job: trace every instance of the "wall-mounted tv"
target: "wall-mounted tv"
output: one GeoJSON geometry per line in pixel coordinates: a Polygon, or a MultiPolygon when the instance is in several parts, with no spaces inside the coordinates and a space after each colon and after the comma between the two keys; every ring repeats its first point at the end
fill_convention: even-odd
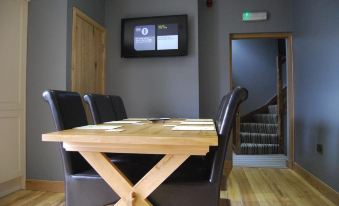
{"type": "Polygon", "coordinates": [[[176,56],[183,56],[188,54],[188,42],[187,15],[176,15],[172,16],[165,16],[121,19],[121,57],[127,58],[134,57],[153,57],[176,56]]]}

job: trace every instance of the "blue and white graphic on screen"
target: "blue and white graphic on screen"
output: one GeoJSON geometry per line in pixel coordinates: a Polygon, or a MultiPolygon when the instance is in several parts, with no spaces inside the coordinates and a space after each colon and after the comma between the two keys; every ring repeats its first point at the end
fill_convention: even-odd
{"type": "Polygon", "coordinates": [[[146,51],[155,50],[155,44],[156,46],[155,39],[155,25],[142,25],[140,26],[136,26],[134,30],[134,49],[137,51],[146,51]]]}
{"type": "Polygon", "coordinates": [[[178,48],[178,25],[176,24],[160,24],[158,25],[157,26],[157,50],[177,50],[178,48]]]}

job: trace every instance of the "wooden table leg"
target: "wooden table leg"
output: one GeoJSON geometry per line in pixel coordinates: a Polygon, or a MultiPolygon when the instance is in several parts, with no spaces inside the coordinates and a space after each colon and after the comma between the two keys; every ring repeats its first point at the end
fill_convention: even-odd
{"type": "MultiPolygon", "coordinates": [[[[153,191],[173,173],[190,155],[172,155],[168,154],[163,157],[134,187],[133,188],[134,193],[135,191],[136,197],[134,206],[139,206],[138,202],[141,200],[145,200],[153,191]]],[[[124,200],[121,200],[114,205],[116,206],[123,206],[125,205],[123,201],[124,200]]]]}
{"type": "Polygon", "coordinates": [[[119,204],[125,206],[130,205],[151,206],[152,204],[144,198],[139,198],[135,199],[137,194],[133,190],[132,184],[124,174],[109,160],[105,154],[98,152],[79,152],[98,173],[108,184],[121,198],[119,202],[122,202],[119,204]]]}
{"type": "Polygon", "coordinates": [[[146,198],[163,182],[190,156],[188,155],[166,155],[143,177],[133,188],[132,184],[124,174],[109,160],[105,154],[98,152],[79,152],[108,184],[121,198],[114,206],[150,206],[152,205],[146,198]]]}

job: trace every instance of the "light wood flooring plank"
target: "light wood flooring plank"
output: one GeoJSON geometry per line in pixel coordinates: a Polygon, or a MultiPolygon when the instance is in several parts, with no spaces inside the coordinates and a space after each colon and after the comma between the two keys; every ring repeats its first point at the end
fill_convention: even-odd
{"type": "MultiPolygon", "coordinates": [[[[240,168],[234,167],[230,175],[228,181],[228,191],[222,191],[221,196],[222,200],[219,206],[334,206],[336,205],[326,198],[317,190],[309,184],[300,176],[291,170],[287,169],[276,169],[240,168]],[[230,201],[225,200],[226,198],[230,201]]],[[[25,190],[21,190],[0,199],[0,206],[64,206],[64,194],[62,193],[42,192],[25,190]]]]}
{"type": "Polygon", "coordinates": [[[6,196],[0,199],[0,206],[64,206],[64,194],[62,193],[45,192],[37,191],[23,190],[21,190],[6,196]]]}
{"type": "Polygon", "coordinates": [[[322,206],[335,206],[335,204],[330,201],[297,174],[291,170],[287,169],[276,169],[244,168],[240,168],[234,167],[228,180],[228,192],[221,192],[221,197],[229,199],[232,206],[272,206],[270,205],[279,206],[322,206]]]}

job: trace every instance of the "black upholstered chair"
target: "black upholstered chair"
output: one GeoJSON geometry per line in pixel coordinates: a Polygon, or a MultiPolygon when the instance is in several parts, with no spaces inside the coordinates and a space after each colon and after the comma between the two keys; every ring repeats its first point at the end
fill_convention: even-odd
{"type": "Polygon", "coordinates": [[[125,108],[122,98],[119,96],[114,95],[110,95],[111,100],[113,105],[113,107],[115,110],[115,112],[117,120],[127,119],[125,118],[127,118],[127,114],[125,108]]]}
{"type": "Polygon", "coordinates": [[[84,100],[88,105],[91,112],[92,117],[95,124],[100,124],[105,122],[118,120],[115,109],[114,109],[112,101],[110,95],[92,94],[87,94],[85,95],[84,96],[84,100]]]}
{"type": "MultiPolygon", "coordinates": [[[[93,120],[95,124],[100,124],[105,122],[119,120],[127,118],[125,108],[122,99],[118,96],[113,95],[91,94],[86,94],[83,98],[88,105],[90,109],[93,120]]],[[[137,164],[141,164],[145,166],[150,167],[156,164],[162,157],[162,155],[138,154],[128,154],[114,153],[110,153],[106,155],[115,163],[120,162],[120,163],[124,162],[130,164],[130,163],[137,164]]]]}
{"type": "MultiPolygon", "coordinates": [[[[228,94],[225,102],[226,106],[220,118],[221,122],[215,122],[220,125],[220,129],[217,127],[219,139],[219,146],[210,152],[212,155],[203,162],[199,161],[195,164],[185,164],[181,167],[163,184],[153,192],[149,198],[152,203],[156,206],[179,206],[183,205],[206,206],[217,206],[219,202],[220,184],[229,135],[238,105],[247,98],[247,91],[241,88],[237,88],[228,94]]],[[[87,206],[105,205],[117,201],[119,198],[111,189],[95,172],[78,153],[65,151],[60,143],[61,152],[64,165],[66,193],[66,206],[76,206],[80,205],[87,206]]],[[[61,130],[86,125],[87,123],[86,116],[81,102],[81,98],[78,93],[49,90],[43,93],[44,99],[49,103],[56,126],[57,130],[61,130]]],[[[117,165],[130,180],[134,183],[140,179],[149,169],[141,170],[129,169],[125,169],[117,165]]]]}
{"type": "Polygon", "coordinates": [[[224,161],[229,140],[230,134],[237,109],[241,102],[247,99],[248,91],[243,88],[238,87],[225,96],[221,106],[221,112],[220,116],[216,122],[218,137],[219,139],[218,146],[209,152],[210,158],[206,158],[205,161],[195,165],[187,166],[183,165],[164,183],[159,187],[150,195],[149,199],[154,205],[161,206],[219,206],[220,190],[221,180],[223,169],[224,161]],[[180,178],[182,174],[186,178],[180,178]]]}
{"type": "Polygon", "coordinates": [[[113,95],[91,94],[87,94],[85,95],[84,96],[84,100],[88,105],[90,109],[92,115],[93,121],[96,124],[100,124],[104,122],[120,120],[126,119],[127,118],[127,114],[125,108],[122,98],[119,96],[113,95]]]}
{"type": "Polygon", "coordinates": [[[227,102],[228,95],[227,95],[223,96],[223,97],[219,105],[217,113],[214,119],[214,121],[216,124],[217,125],[219,121],[220,123],[222,120],[222,114],[226,111],[224,111],[227,105],[226,102],[227,104],[226,100],[227,102]]]}
{"type": "MultiPolygon", "coordinates": [[[[78,152],[66,152],[60,143],[60,149],[64,167],[65,182],[66,206],[94,206],[105,205],[117,201],[119,198],[101,177],[97,174],[78,152]]],[[[88,124],[82,102],[81,97],[78,93],[52,90],[48,90],[42,93],[45,101],[47,101],[50,107],[57,131],[86,125],[88,124]]]]}

